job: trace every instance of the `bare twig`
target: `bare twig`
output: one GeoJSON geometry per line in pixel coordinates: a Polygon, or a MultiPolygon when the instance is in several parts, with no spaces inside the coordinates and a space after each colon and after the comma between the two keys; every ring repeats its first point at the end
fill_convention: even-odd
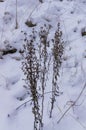
{"type": "MultiPolygon", "coordinates": [[[[76,118],[71,114],[68,115],[71,116],[82,128],[86,130],[86,126],[80,122],[81,121],[76,118]]],[[[63,114],[63,112],[59,106],[57,104],[57,107],[61,114],[63,114]]]]}
{"type": "Polygon", "coordinates": [[[17,110],[21,108],[21,107],[25,105],[29,102],[33,100],[31,99],[23,103],[14,110],[17,110]]]}
{"type": "MultiPolygon", "coordinates": [[[[30,102],[31,101],[33,100],[31,99],[27,101],[18,106],[15,110],[17,110],[21,108],[21,107],[25,105],[26,107],[26,104],[30,102]]],[[[43,93],[45,94],[48,94],[53,92],[51,91],[47,92],[43,93]]],[[[38,97],[43,97],[41,95],[38,97]]]]}
{"type": "Polygon", "coordinates": [[[18,12],[17,5],[18,7],[17,2],[18,4],[17,0],[16,1],[16,24],[15,29],[18,29],[18,12]]]}
{"type": "Polygon", "coordinates": [[[57,122],[58,123],[61,121],[66,114],[72,107],[76,105],[77,102],[80,98],[83,92],[86,87],[86,83],[85,83],[83,88],[82,89],[80,93],[76,99],[68,108],[63,114],[57,122]]]}
{"type": "Polygon", "coordinates": [[[70,115],[81,127],[86,130],[86,126],[83,125],[85,124],[83,124],[71,114],[70,115]]]}

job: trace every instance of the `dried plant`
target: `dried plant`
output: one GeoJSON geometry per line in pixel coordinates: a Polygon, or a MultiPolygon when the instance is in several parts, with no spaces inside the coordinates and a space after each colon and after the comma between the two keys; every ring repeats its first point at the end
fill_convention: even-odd
{"type": "Polygon", "coordinates": [[[40,78],[41,84],[42,98],[42,108],[41,112],[42,110],[41,116],[41,120],[43,120],[43,116],[44,106],[44,95],[46,84],[46,77],[47,71],[48,65],[47,67],[48,55],[48,43],[49,45],[47,38],[48,38],[49,30],[50,28],[45,25],[43,26],[45,27],[41,27],[39,34],[40,39],[39,52],[40,66],[40,78]]]}
{"type": "Polygon", "coordinates": [[[34,47],[35,37],[35,33],[33,29],[32,36],[31,34],[28,41],[27,36],[27,34],[25,34],[25,38],[26,36],[25,40],[26,44],[24,46],[24,53],[25,51],[24,55],[24,59],[25,59],[23,63],[22,62],[23,66],[22,68],[24,72],[24,75],[26,75],[26,79],[25,80],[29,88],[31,94],[33,105],[32,111],[34,115],[34,130],[40,130],[40,127],[42,123],[41,120],[41,118],[39,110],[39,104],[38,97],[39,95],[37,89],[37,84],[39,76],[39,65],[38,60],[36,54],[35,45],[34,47]]]}
{"type": "Polygon", "coordinates": [[[56,96],[60,95],[59,94],[58,78],[59,74],[59,70],[61,66],[62,60],[62,58],[61,58],[63,54],[64,46],[63,48],[63,43],[64,43],[62,39],[62,31],[60,29],[60,23],[58,23],[57,32],[56,30],[53,42],[52,59],[53,57],[53,68],[52,83],[52,93],[51,104],[50,117],[52,117],[52,111],[54,107],[54,103],[56,99],[56,96]]]}
{"type": "Polygon", "coordinates": [[[24,41],[25,41],[24,47],[24,51],[23,58],[24,56],[24,61],[22,64],[22,69],[26,78],[25,81],[28,87],[31,98],[33,105],[32,111],[34,115],[34,130],[41,130],[43,127],[43,120],[45,101],[45,96],[47,85],[47,81],[51,79],[48,78],[48,73],[51,67],[52,69],[52,90],[50,90],[50,93],[52,93],[51,103],[50,116],[51,118],[52,116],[52,112],[54,107],[55,99],[56,101],[56,96],[58,96],[59,92],[58,82],[59,70],[61,66],[62,60],[61,56],[62,58],[64,47],[63,49],[62,33],[60,30],[60,25],[58,22],[57,32],[56,30],[55,35],[52,41],[53,41],[50,45],[50,41],[48,41],[48,36],[50,29],[51,26],[43,25],[45,26],[41,27],[39,31],[34,31],[36,30],[32,29],[32,33],[29,37],[25,32],[25,37],[24,41]],[[52,60],[52,64],[50,63],[52,60]],[[36,42],[37,40],[37,44],[36,42]]]}

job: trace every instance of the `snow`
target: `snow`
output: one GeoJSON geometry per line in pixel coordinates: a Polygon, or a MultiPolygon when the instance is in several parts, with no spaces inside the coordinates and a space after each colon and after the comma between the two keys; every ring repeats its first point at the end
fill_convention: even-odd
{"type": "MultiPolygon", "coordinates": [[[[68,130],[66,129],[75,130],[85,130],[86,128],[86,88],[83,92],[81,96],[77,102],[76,105],[71,107],[71,108],[65,115],[59,123],[57,123],[60,118],[66,110],[70,107],[71,103],[75,101],[80,93],[86,81],[86,36],[82,36],[81,33],[82,28],[86,26],[86,4],[85,0],[62,0],[64,1],[56,0],[44,0],[43,4],[36,0],[32,0],[18,1],[18,29],[15,29],[15,19],[16,11],[15,13],[16,5],[16,0],[4,0],[4,2],[0,2],[0,51],[4,48],[6,48],[5,42],[6,42],[16,48],[17,48],[17,52],[13,54],[8,54],[3,56],[3,59],[1,56],[2,53],[0,52],[0,130],[33,130],[33,123],[34,119],[32,111],[31,101],[25,106],[20,107],[17,111],[16,108],[31,99],[28,95],[28,90],[24,87],[25,83],[23,79],[24,75],[22,69],[22,56],[18,53],[23,47],[23,43],[24,37],[22,32],[26,32],[30,35],[31,29],[26,26],[25,23],[27,19],[31,20],[35,23],[37,23],[36,29],[38,30],[42,25],[46,23],[52,25],[51,31],[48,38],[51,39],[56,29],[57,23],[60,22],[63,35],[64,45],[65,51],[64,49],[63,61],[62,65],[60,69],[60,76],[58,80],[58,83],[60,87],[61,95],[57,97],[57,101],[56,101],[53,113],[53,116],[50,120],[49,115],[49,109],[50,105],[49,94],[45,96],[45,100],[46,104],[44,111],[44,126],[43,130],[68,130]]],[[[51,82],[49,82],[47,86],[51,86],[51,82]]],[[[50,80],[51,78],[51,72],[50,74],[50,80]]]]}

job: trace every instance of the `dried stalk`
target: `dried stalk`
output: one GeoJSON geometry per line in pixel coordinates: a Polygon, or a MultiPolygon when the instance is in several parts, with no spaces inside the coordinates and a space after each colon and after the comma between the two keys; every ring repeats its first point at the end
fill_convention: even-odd
{"type": "MultiPolygon", "coordinates": [[[[36,54],[35,45],[34,47],[35,38],[35,34],[34,29],[32,33],[32,34],[29,39],[28,41],[27,36],[26,39],[25,37],[26,45],[24,45],[24,47],[25,57],[24,57],[26,61],[23,62],[23,68],[22,68],[24,72],[24,73],[26,76],[26,80],[25,80],[29,88],[31,94],[33,106],[32,111],[34,115],[34,130],[40,130],[40,126],[42,125],[41,119],[39,106],[38,95],[37,85],[39,74],[39,65],[38,60],[36,54]]],[[[24,35],[26,36],[26,34],[24,35]]]]}
{"type": "Polygon", "coordinates": [[[66,114],[72,107],[76,105],[76,104],[80,98],[83,92],[86,87],[86,82],[80,93],[76,99],[68,108],[63,114],[59,120],[56,122],[59,123],[61,121],[66,114]]]}
{"type": "Polygon", "coordinates": [[[53,50],[52,54],[53,58],[53,71],[52,86],[52,94],[51,103],[50,118],[52,117],[52,113],[54,106],[54,104],[56,100],[56,96],[60,95],[59,94],[59,90],[58,83],[57,84],[59,73],[59,69],[61,65],[62,61],[61,56],[62,58],[64,48],[63,48],[62,33],[60,30],[60,25],[58,22],[58,28],[56,32],[55,33],[54,41],[53,46],[53,50]]]}
{"type": "Polygon", "coordinates": [[[46,83],[46,79],[47,65],[47,59],[48,55],[47,46],[48,48],[47,43],[47,39],[49,31],[49,29],[47,30],[43,28],[42,27],[39,33],[40,39],[39,52],[40,65],[41,69],[41,75],[40,73],[41,77],[41,83],[42,87],[41,85],[42,91],[42,108],[41,112],[42,110],[41,116],[41,120],[43,120],[43,116],[44,106],[44,95],[46,83]]]}
{"type": "Polygon", "coordinates": [[[18,10],[17,12],[18,9],[17,8],[18,4],[17,6],[18,1],[16,0],[16,24],[15,29],[18,29],[18,10]]]}

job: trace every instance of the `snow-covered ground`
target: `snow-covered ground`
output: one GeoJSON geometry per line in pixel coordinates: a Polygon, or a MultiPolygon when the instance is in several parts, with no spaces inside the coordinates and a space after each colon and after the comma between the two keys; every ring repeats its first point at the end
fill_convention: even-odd
{"type": "MultiPolygon", "coordinates": [[[[53,32],[56,28],[58,21],[61,25],[61,29],[63,33],[64,47],[65,48],[63,58],[63,62],[60,71],[60,76],[58,82],[60,89],[62,93],[61,95],[57,97],[53,114],[53,118],[49,119],[49,106],[46,104],[47,111],[44,115],[44,126],[43,130],[85,130],[86,128],[86,88],[81,92],[86,82],[86,36],[81,36],[81,32],[84,27],[86,29],[86,0],[44,0],[43,4],[36,0],[21,0],[23,1],[18,0],[18,29],[15,29],[16,23],[16,0],[4,0],[4,2],[0,2],[0,130],[33,130],[33,120],[34,120],[32,112],[30,103],[28,103],[26,107],[23,106],[19,109],[15,109],[19,106],[25,102],[30,100],[28,95],[27,90],[24,86],[23,76],[22,67],[22,55],[18,52],[22,49],[23,41],[24,37],[22,32],[26,32],[30,34],[32,28],[27,27],[25,23],[27,19],[31,20],[37,24],[36,29],[39,29],[44,23],[52,25],[50,37],[51,37],[53,32]],[[13,54],[9,54],[2,56],[2,50],[6,48],[8,44],[13,47],[17,48],[17,52],[13,54]],[[67,112],[59,123],[58,122],[61,117],[66,111],[67,110],[67,112]],[[68,110],[68,109],[74,102],[78,98],[77,102],[68,110]]],[[[47,95],[46,100],[47,102],[47,95]]]]}

